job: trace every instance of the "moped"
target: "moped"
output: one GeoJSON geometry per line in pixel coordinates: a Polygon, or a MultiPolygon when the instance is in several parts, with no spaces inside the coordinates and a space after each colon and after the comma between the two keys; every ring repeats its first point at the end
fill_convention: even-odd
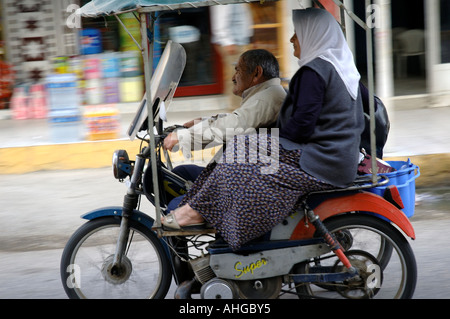
{"type": "MultiPolygon", "coordinates": [[[[143,142],[133,161],[125,150],[117,150],[113,155],[113,174],[116,179],[126,182],[127,188],[122,205],[96,209],[81,216],[87,220],[69,239],[62,255],[60,271],[63,286],[69,298],[165,298],[173,280],[178,287],[175,292],[175,298],[231,299],[235,298],[262,299],[276,298],[288,294],[296,295],[300,298],[347,298],[354,299],[377,298],[412,298],[415,288],[417,275],[416,260],[407,238],[415,238],[414,230],[405,212],[404,197],[388,174],[361,175],[351,187],[311,193],[302,200],[301,209],[288,217],[266,234],[246,244],[237,251],[232,250],[213,228],[194,230],[168,230],[161,225],[161,216],[167,213],[169,203],[187,192],[191,183],[172,171],[173,166],[168,153],[162,146],[164,138],[173,127],[164,128],[163,121],[184,69],[186,54],[181,44],[169,41],[152,76],[146,73],[146,94],[128,130],[131,139],[138,138],[143,142]],[[141,199],[149,200],[156,208],[153,216],[139,210],[141,199]]],[[[149,63],[147,36],[147,14],[144,9],[139,16],[144,34],[142,46],[145,65],[149,63]]],[[[410,179],[415,179],[414,171],[419,168],[408,162],[391,163],[410,179]]]]}

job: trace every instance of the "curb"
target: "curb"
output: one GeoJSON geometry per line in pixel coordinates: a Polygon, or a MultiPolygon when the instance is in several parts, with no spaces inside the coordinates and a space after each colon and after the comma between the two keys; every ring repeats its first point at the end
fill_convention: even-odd
{"type": "MultiPolygon", "coordinates": [[[[138,152],[141,144],[139,140],[131,141],[127,139],[119,140],[97,141],[61,144],[43,145],[22,147],[0,148],[0,174],[24,174],[37,171],[46,170],[67,170],[97,168],[111,167],[112,154],[115,150],[122,149],[126,150],[132,161],[138,152]]],[[[443,153],[441,154],[434,154],[394,157],[387,157],[383,160],[390,161],[409,160],[420,168],[420,176],[416,181],[416,188],[443,187],[450,187],[450,154],[443,153]]],[[[192,158],[188,163],[202,163],[205,165],[210,160],[217,150],[216,148],[194,152],[192,158]]],[[[180,152],[171,153],[172,161],[175,165],[187,161],[180,152]]]]}
{"type": "MultiPolygon", "coordinates": [[[[141,142],[140,140],[131,141],[127,139],[119,140],[97,141],[32,146],[0,148],[0,175],[19,174],[23,174],[45,170],[65,170],[82,169],[110,167],[112,163],[112,157],[114,150],[123,149],[127,151],[131,160],[135,160],[135,155],[139,153],[141,142]]],[[[208,150],[198,151],[193,152],[191,163],[207,163],[216,152],[216,147],[208,150]]],[[[175,153],[171,153],[171,159],[174,164],[186,161],[180,151],[175,153]]]]}
{"type": "Polygon", "coordinates": [[[64,170],[107,167],[111,165],[112,155],[116,149],[126,149],[135,152],[139,149],[140,141],[135,142],[116,140],[112,141],[90,142],[46,145],[6,148],[0,149],[0,170],[2,174],[21,174],[44,170],[64,170]]]}

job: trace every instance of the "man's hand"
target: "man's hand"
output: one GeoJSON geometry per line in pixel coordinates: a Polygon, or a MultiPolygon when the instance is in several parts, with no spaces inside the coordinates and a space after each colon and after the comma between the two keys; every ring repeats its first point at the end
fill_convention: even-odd
{"type": "Polygon", "coordinates": [[[178,144],[179,141],[176,132],[171,132],[164,140],[164,148],[170,151],[172,151],[173,147],[178,144]]]}
{"type": "Polygon", "coordinates": [[[194,125],[202,120],[202,118],[198,118],[194,119],[190,121],[183,124],[183,127],[188,128],[192,127],[194,125]]]}

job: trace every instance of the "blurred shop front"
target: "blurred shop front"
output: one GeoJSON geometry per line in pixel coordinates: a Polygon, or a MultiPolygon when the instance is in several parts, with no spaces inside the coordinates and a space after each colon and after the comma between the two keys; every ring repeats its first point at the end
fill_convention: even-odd
{"type": "MultiPolygon", "coordinates": [[[[441,106],[450,106],[450,43],[450,0],[372,0],[370,6],[366,8],[366,1],[354,0],[343,0],[346,8],[364,21],[368,23],[373,31],[373,45],[375,84],[375,93],[387,102],[387,106],[415,108],[441,106]]],[[[345,14],[346,37],[355,57],[355,61],[364,81],[366,81],[367,70],[366,39],[366,31],[354,23],[349,17],[345,14]]],[[[321,0],[322,4],[340,20],[341,16],[340,8],[336,6],[333,0],[321,0]]],[[[302,0],[304,8],[315,1],[302,0]]]]}
{"type": "MultiPolygon", "coordinates": [[[[394,97],[393,101],[396,106],[407,105],[414,107],[450,106],[450,60],[449,56],[450,39],[449,35],[450,27],[450,4],[448,0],[398,0],[394,1],[378,0],[374,2],[378,11],[377,18],[381,23],[374,28],[374,47],[376,78],[376,91],[381,96],[388,97],[394,97]]],[[[355,12],[365,12],[359,1],[353,1],[355,12]]],[[[356,40],[356,48],[363,41],[356,40]]]]}
{"type": "MultiPolygon", "coordinates": [[[[50,126],[56,130],[73,126],[72,135],[79,139],[100,139],[117,137],[120,104],[140,102],[144,93],[144,80],[142,72],[142,56],[136,45],[115,17],[81,18],[74,16],[75,9],[85,4],[89,0],[29,0],[25,1],[3,0],[0,4],[0,108],[10,108],[14,119],[47,119],[50,126]],[[73,103],[66,103],[70,95],[73,103]],[[87,132],[84,136],[80,126],[87,132]]],[[[367,11],[364,1],[344,0],[346,7],[362,19],[371,15],[383,18],[383,23],[373,29],[374,43],[376,94],[383,98],[411,96],[422,106],[449,105],[450,89],[450,5],[448,0],[372,0],[380,11],[367,11]]],[[[153,63],[155,67],[166,42],[170,39],[182,44],[187,54],[187,63],[175,97],[215,96],[224,94],[224,77],[224,68],[234,68],[224,63],[216,47],[211,42],[211,9],[206,7],[156,13],[153,63]]],[[[251,2],[253,36],[249,47],[266,49],[274,54],[280,63],[281,77],[289,79],[298,68],[289,40],[293,32],[291,10],[313,6],[314,0],[251,2]]],[[[366,68],[365,31],[351,22],[346,23],[347,39],[355,55],[357,66],[364,78],[366,68]]],[[[120,14],[121,20],[140,44],[139,24],[134,13],[120,14]]],[[[341,12],[333,0],[320,0],[339,20],[341,12]]]]}
{"type": "MultiPolygon", "coordinates": [[[[2,74],[0,88],[6,87],[6,78],[9,85],[8,101],[0,105],[4,108],[10,108],[13,120],[38,119],[47,119],[57,142],[90,139],[116,138],[119,131],[119,105],[123,103],[135,103],[140,101],[144,93],[144,82],[141,52],[132,39],[115,17],[81,18],[74,14],[76,9],[84,5],[89,0],[27,1],[3,0],[0,7],[2,32],[0,32],[0,59],[2,74]]],[[[156,12],[153,67],[155,67],[166,43],[170,39],[183,45],[187,54],[186,66],[175,96],[180,97],[214,95],[224,94],[223,67],[235,69],[233,65],[224,65],[217,49],[211,42],[211,28],[210,7],[156,12]]],[[[282,73],[284,69],[284,42],[283,25],[284,1],[251,4],[254,34],[250,47],[264,48],[272,52],[279,59],[282,73]]],[[[138,20],[133,13],[126,13],[118,16],[137,42],[141,43],[138,20]]]]}
{"type": "Polygon", "coordinates": [[[156,57],[164,50],[164,45],[169,40],[179,43],[183,46],[186,52],[186,66],[180,82],[175,96],[194,96],[212,94],[219,94],[223,91],[222,72],[222,66],[220,62],[220,57],[212,44],[210,40],[211,34],[209,8],[205,7],[158,13],[155,27],[156,57]]]}

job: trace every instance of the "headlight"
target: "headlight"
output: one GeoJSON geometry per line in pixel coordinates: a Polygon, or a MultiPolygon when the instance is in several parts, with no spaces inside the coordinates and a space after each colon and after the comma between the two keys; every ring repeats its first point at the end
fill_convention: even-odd
{"type": "Polygon", "coordinates": [[[114,177],[117,179],[122,180],[131,175],[132,173],[132,166],[127,153],[126,150],[117,150],[113,153],[112,164],[114,177]]]}

